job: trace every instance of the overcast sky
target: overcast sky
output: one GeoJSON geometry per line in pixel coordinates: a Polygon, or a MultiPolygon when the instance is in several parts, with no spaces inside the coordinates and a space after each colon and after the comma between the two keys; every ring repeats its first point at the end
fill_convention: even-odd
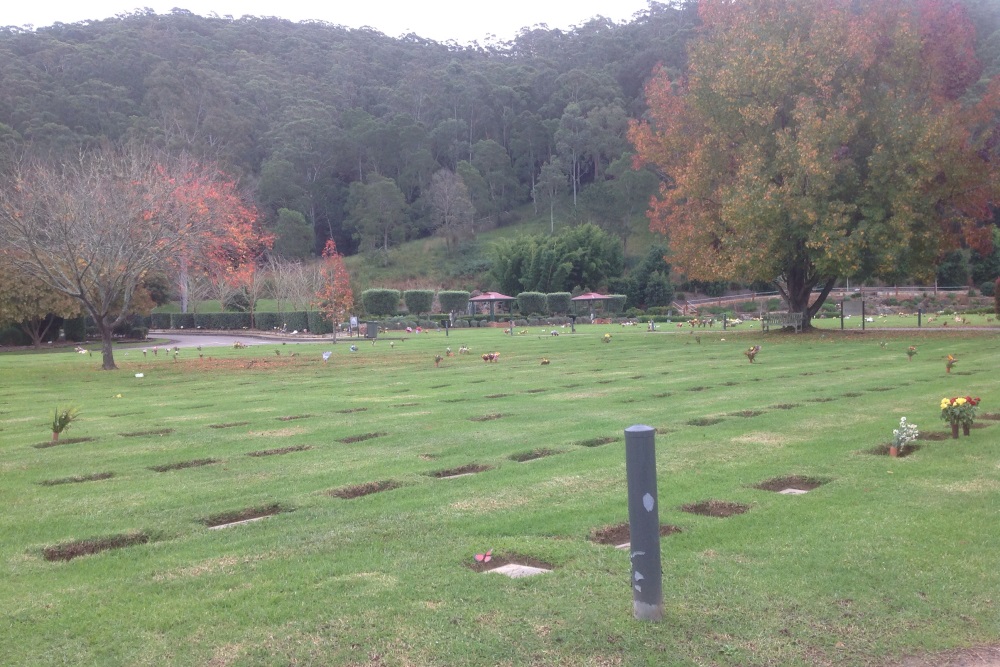
{"type": "Polygon", "coordinates": [[[502,41],[511,40],[521,28],[544,24],[551,28],[566,29],[600,15],[618,22],[630,20],[634,14],[647,8],[647,0],[422,0],[186,0],[4,0],[0,13],[0,25],[45,27],[56,22],[70,23],[107,18],[147,7],[158,13],[168,13],[177,6],[199,15],[240,16],[277,16],[294,21],[320,20],[349,27],[371,26],[394,38],[412,31],[420,36],[438,41],[454,40],[462,45],[475,41],[484,43],[489,34],[502,41]]]}

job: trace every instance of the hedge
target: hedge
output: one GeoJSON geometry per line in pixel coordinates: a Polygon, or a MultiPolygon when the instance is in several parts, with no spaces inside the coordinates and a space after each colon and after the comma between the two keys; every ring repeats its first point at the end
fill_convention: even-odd
{"type": "Polygon", "coordinates": [[[403,299],[410,314],[418,316],[424,313],[428,313],[433,309],[434,294],[434,290],[406,290],[403,294],[403,299]]]}
{"type": "Polygon", "coordinates": [[[469,291],[442,291],[437,294],[440,308],[443,313],[463,313],[467,312],[469,299],[471,295],[469,291]]]}
{"type": "Polygon", "coordinates": [[[546,295],[546,304],[547,312],[551,314],[566,314],[571,311],[572,301],[572,294],[568,292],[557,292],[555,293],[550,293],[546,295]]]}
{"type": "Polygon", "coordinates": [[[362,304],[366,312],[372,315],[376,316],[380,315],[385,316],[395,314],[401,297],[399,290],[374,288],[363,291],[361,295],[362,304]]]}
{"type": "Polygon", "coordinates": [[[525,315],[532,314],[545,314],[547,306],[546,294],[538,292],[520,292],[517,296],[518,307],[521,313],[525,315]]]}

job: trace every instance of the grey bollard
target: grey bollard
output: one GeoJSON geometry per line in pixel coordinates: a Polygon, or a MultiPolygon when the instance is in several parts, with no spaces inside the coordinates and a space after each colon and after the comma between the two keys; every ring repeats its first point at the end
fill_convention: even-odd
{"type": "Polygon", "coordinates": [[[625,448],[630,534],[631,584],[633,592],[633,610],[635,619],[657,621],[663,619],[662,579],[656,474],[655,443],[655,428],[644,425],[634,425],[625,429],[625,448]]]}

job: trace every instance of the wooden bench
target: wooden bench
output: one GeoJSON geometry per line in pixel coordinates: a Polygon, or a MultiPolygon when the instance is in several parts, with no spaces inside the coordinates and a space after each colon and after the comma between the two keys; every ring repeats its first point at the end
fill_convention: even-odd
{"type": "Polygon", "coordinates": [[[792,327],[796,333],[801,333],[803,316],[801,312],[797,313],[769,313],[761,315],[761,322],[762,332],[768,332],[771,326],[776,326],[782,329],[788,327],[792,327]]]}

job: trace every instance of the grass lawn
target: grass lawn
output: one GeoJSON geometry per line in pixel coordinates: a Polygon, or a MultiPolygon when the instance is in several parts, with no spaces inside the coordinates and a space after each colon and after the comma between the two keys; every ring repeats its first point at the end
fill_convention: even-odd
{"type": "Polygon", "coordinates": [[[646,328],[592,325],[555,338],[534,327],[513,338],[496,329],[457,330],[357,345],[260,344],[145,357],[138,348],[117,350],[118,372],[99,371],[99,358],[63,351],[0,354],[0,534],[2,665],[882,665],[907,655],[1000,642],[1000,421],[1000,339],[995,332],[818,332],[802,335],[716,330],[645,332],[646,328]],[[656,426],[660,521],[681,529],[661,539],[665,617],[659,624],[632,620],[629,553],[590,540],[593,532],[627,521],[623,430],[634,423],[656,426]],[[937,413],[942,396],[981,395],[981,416],[970,436],[952,441],[937,413]],[[552,565],[552,573],[517,580],[473,571],[474,555],[490,549],[498,559],[526,558],[552,565]],[[920,427],[919,449],[898,460],[869,452],[888,442],[902,415],[920,427]],[[823,483],[805,495],[782,495],[755,486],[787,475],[823,483]],[[726,518],[691,514],[681,506],[708,500],[740,503],[749,511],[726,518]],[[54,407],[74,404],[83,411],[53,447],[48,429],[54,407]],[[111,539],[133,544],[73,558],[79,541],[111,539]],[[268,517],[218,530],[207,526],[262,513],[268,517]],[[483,471],[454,479],[435,476],[474,464],[483,471]],[[434,363],[434,356],[466,344],[473,352],[434,363]],[[757,363],[749,364],[742,351],[759,342],[757,363]],[[950,375],[944,372],[947,353],[960,360],[950,375]],[[499,363],[483,363],[481,353],[500,351],[499,363]]]}

